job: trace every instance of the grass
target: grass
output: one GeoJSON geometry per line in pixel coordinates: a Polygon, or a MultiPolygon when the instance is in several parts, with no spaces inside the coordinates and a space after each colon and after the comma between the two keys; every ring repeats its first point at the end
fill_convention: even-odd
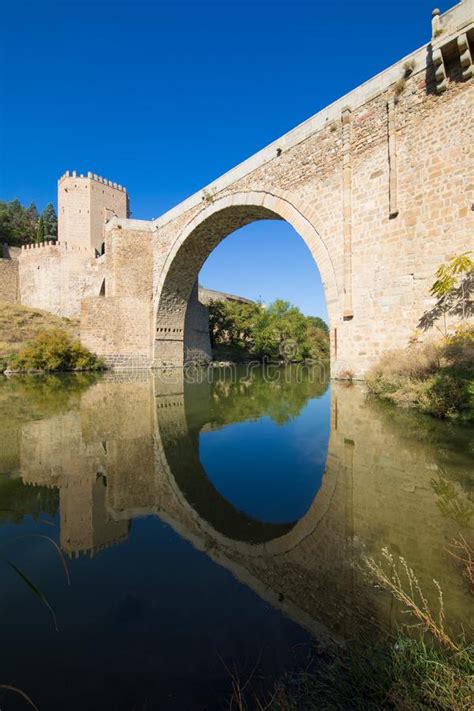
{"type": "MultiPolygon", "coordinates": [[[[464,635],[453,638],[446,629],[444,601],[440,585],[434,581],[438,602],[436,611],[431,608],[414,572],[402,557],[395,558],[384,548],[382,562],[366,558],[365,565],[373,582],[401,603],[406,612],[412,616],[415,624],[400,629],[395,636],[372,642],[355,639],[345,647],[312,658],[304,668],[288,674],[263,694],[248,689],[251,678],[242,683],[232,674],[232,694],[228,708],[240,711],[311,711],[419,711],[430,709],[437,711],[469,711],[473,708],[474,690],[474,645],[466,642],[464,635]]],[[[454,542],[455,557],[465,569],[467,578],[472,574],[472,550],[462,537],[454,542]]]]}
{"type": "Polygon", "coordinates": [[[42,331],[54,328],[61,328],[73,338],[79,338],[79,320],[59,317],[37,309],[33,309],[19,304],[14,304],[0,301],[0,364],[8,360],[10,356],[15,355],[25,346],[26,342],[32,340],[42,331]]]}

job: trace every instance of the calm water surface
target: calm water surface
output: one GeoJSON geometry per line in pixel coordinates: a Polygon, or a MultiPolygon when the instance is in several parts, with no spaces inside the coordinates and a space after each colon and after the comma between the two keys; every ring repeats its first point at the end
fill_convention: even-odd
{"type": "MultiPolygon", "coordinates": [[[[383,546],[407,558],[430,597],[433,577],[441,582],[450,619],[467,627],[474,622],[468,590],[444,546],[461,531],[468,539],[472,523],[472,439],[468,430],[386,408],[368,401],[362,389],[318,382],[312,374],[293,367],[265,377],[261,371],[233,374],[221,370],[212,383],[167,382],[155,374],[28,378],[0,380],[0,681],[26,690],[41,710],[225,709],[230,687],[228,667],[244,676],[258,663],[259,675],[276,678],[311,649],[391,629],[399,613],[385,594],[375,590],[358,570],[362,555],[379,557],[383,546]],[[48,598],[57,618],[57,632],[51,614],[5,561],[9,560],[48,598]],[[47,536],[58,543],[67,561],[71,584],[67,584],[60,556],[47,536]]],[[[4,694],[0,698],[1,710],[26,708],[24,703],[4,694]]]]}

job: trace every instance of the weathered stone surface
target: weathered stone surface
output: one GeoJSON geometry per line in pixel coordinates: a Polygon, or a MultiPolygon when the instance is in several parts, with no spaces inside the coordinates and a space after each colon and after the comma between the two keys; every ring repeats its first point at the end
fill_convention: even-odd
{"type": "Polygon", "coordinates": [[[0,301],[4,301],[14,303],[19,300],[18,287],[19,280],[18,269],[18,261],[14,259],[8,259],[0,258],[0,301]]]}

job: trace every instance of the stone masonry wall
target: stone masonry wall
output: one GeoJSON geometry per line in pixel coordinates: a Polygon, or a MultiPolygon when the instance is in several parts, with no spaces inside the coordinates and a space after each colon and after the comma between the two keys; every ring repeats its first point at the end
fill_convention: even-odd
{"type": "Polygon", "coordinates": [[[71,176],[68,171],[58,180],[58,231],[60,240],[74,247],[88,248],[91,254],[101,253],[104,240],[104,224],[113,217],[127,217],[128,211],[128,197],[125,188],[101,177],[90,173],[86,175],[77,175],[74,170],[71,176]]]}
{"type": "Polygon", "coordinates": [[[18,286],[19,278],[18,273],[19,271],[17,259],[6,259],[0,258],[0,301],[14,303],[18,301],[18,286]]]}
{"type": "Polygon", "coordinates": [[[104,278],[105,268],[104,257],[95,259],[87,249],[72,248],[62,243],[33,245],[22,249],[19,261],[19,292],[21,304],[45,310],[57,315],[71,318],[79,316],[82,298],[99,295],[104,278]]]}

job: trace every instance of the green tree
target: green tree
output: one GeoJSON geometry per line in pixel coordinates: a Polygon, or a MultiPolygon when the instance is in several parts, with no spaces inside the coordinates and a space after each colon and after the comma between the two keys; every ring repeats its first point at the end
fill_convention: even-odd
{"type": "Polygon", "coordinates": [[[43,216],[41,215],[38,221],[37,225],[36,236],[35,241],[38,243],[43,242],[45,238],[45,229],[43,216]]]}
{"type": "Polygon", "coordinates": [[[53,238],[55,241],[57,238],[57,232],[58,228],[57,219],[56,213],[52,204],[53,203],[48,203],[44,209],[42,215],[43,222],[44,226],[44,238],[49,239],[53,238]]]}
{"type": "Polygon", "coordinates": [[[288,302],[278,299],[267,307],[259,303],[246,303],[234,301],[215,301],[208,306],[211,337],[213,347],[224,345],[232,346],[258,357],[294,362],[309,359],[327,360],[329,356],[329,341],[327,324],[317,317],[306,317],[299,309],[288,302]]]}
{"type": "Polygon", "coordinates": [[[431,288],[430,293],[436,300],[435,304],[431,309],[424,313],[419,322],[418,326],[426,331],[434,325],[438,319],[443,318],[444,326],[444,335],[447,334],[446,316],[450,315],[459,318],[464,322],[474,314],[474,302],[472,298],[474,291],[474,262],[469,251],[455,257],[439,267],[436,272],[436,279],[431,288]]]}
{"type": "Polygon", "coordinates": [[[36,207],[33,202],[28,208],[22,206],[18,199],[8,202],[0,201],[0,241],[5,242],[13,246],[19,246],[35,241],[37,228],[38,214],[36,207]]]}

